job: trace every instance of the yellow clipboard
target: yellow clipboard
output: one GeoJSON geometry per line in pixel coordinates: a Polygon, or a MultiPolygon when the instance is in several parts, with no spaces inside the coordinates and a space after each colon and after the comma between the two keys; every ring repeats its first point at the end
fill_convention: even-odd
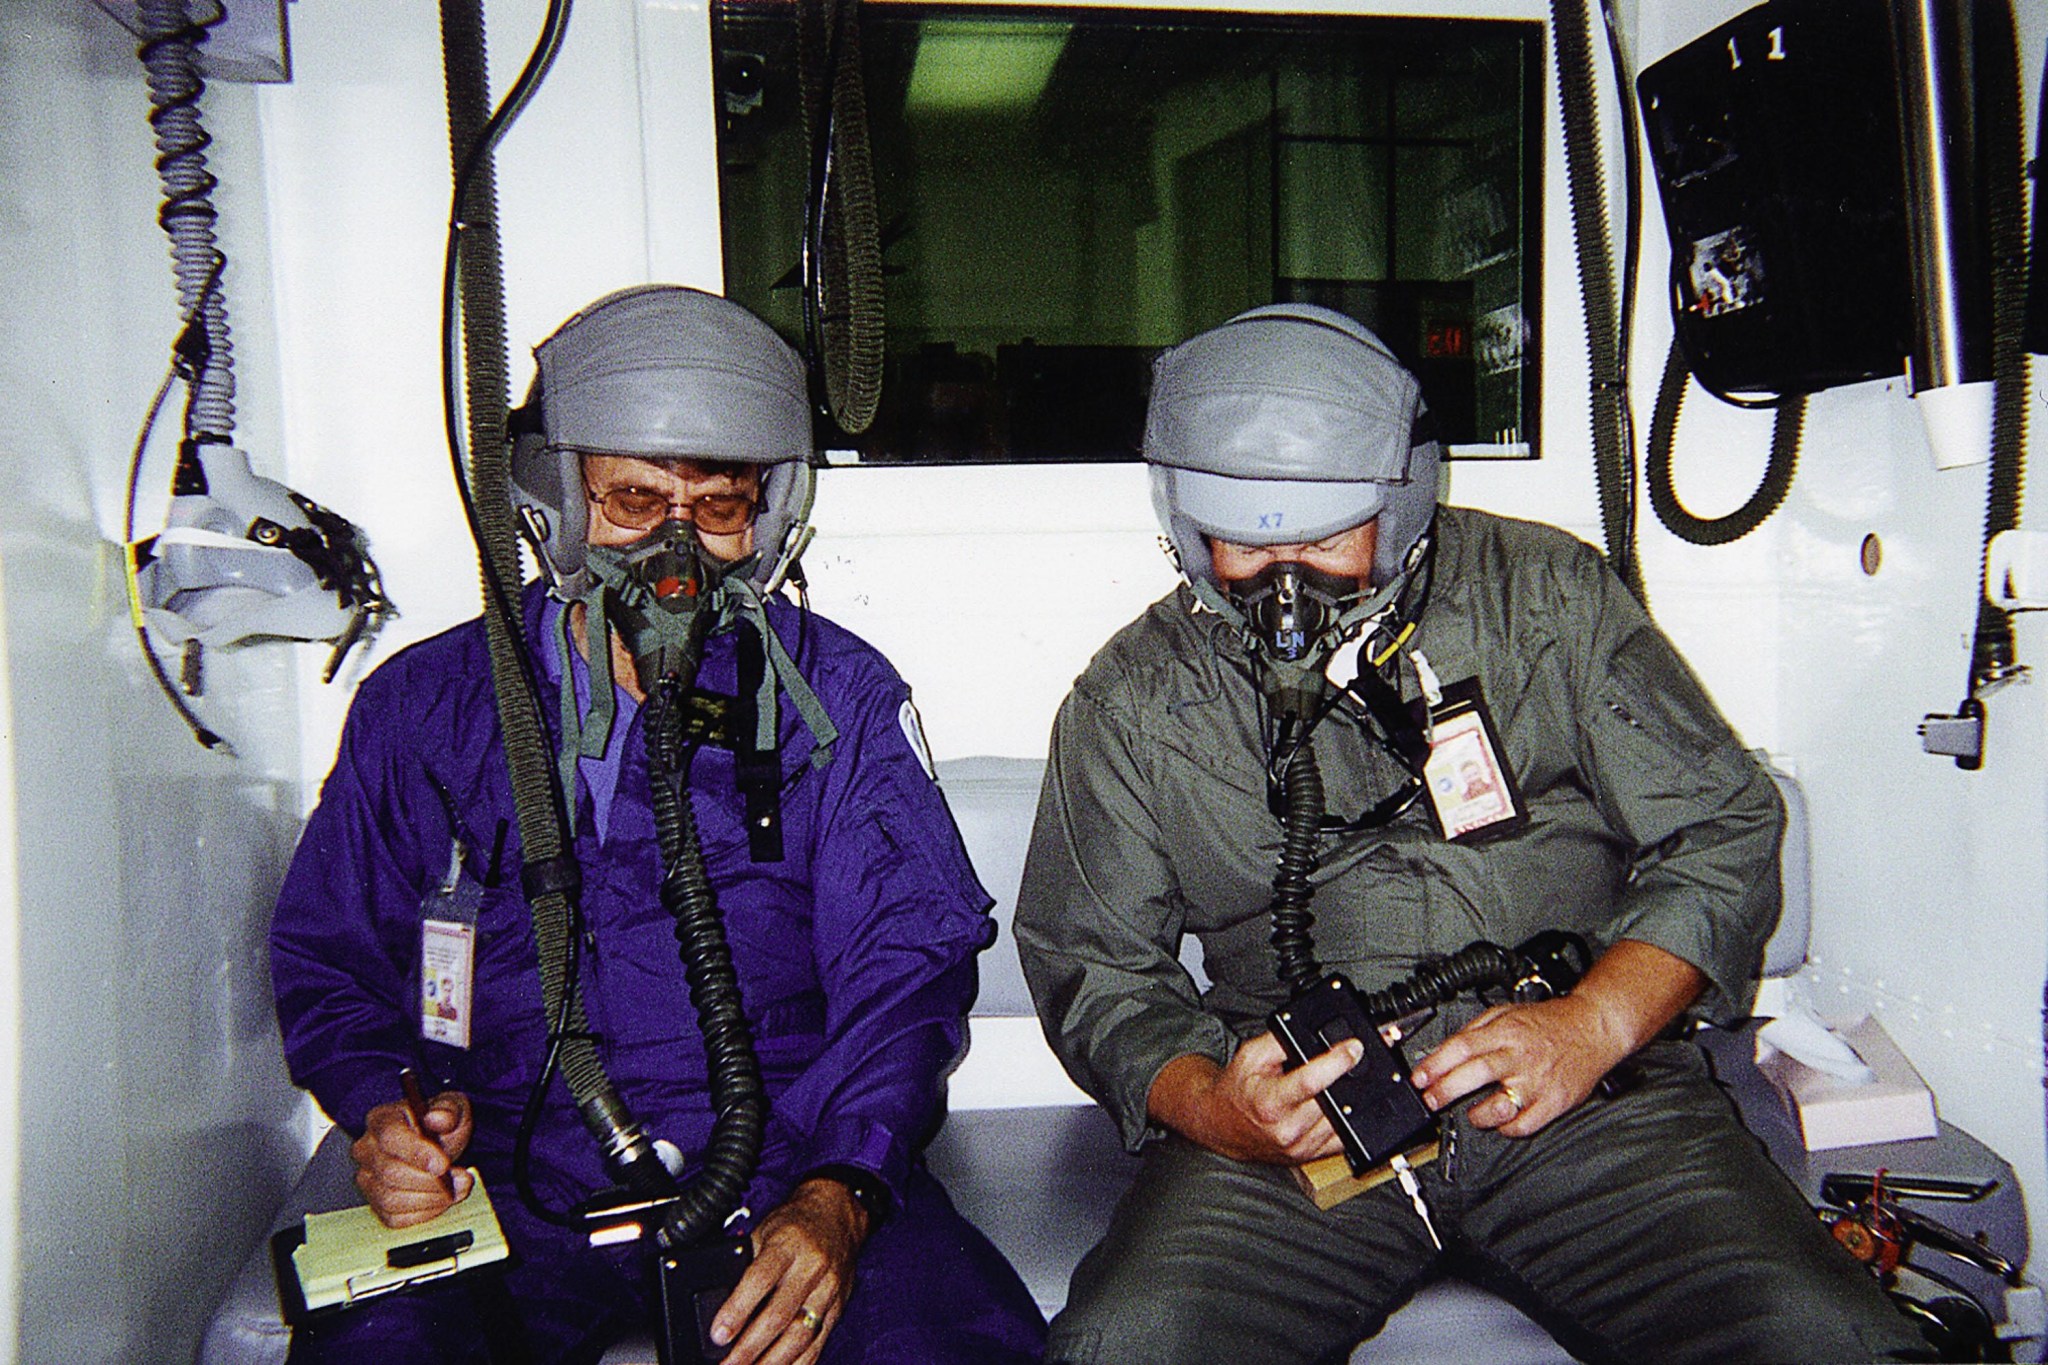
{"type": "Polygon", "coordinates": [[[475,1181],[468,1196],[431,1221],[400,1229],[384,1227],[367,1205],[307,1216],[303,1224],[282,1231],[273,1240],[272,1249],[282,1304],[289,1322],[342,1309],[370,1298],[503,1261],[510,1252],[483,1179],[472,1171],[475,1181]]]}

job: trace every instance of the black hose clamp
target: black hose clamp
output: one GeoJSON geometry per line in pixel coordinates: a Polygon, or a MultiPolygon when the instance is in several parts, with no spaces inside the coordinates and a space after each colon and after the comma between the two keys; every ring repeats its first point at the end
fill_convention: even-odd
{"type": "Polygon", "coordinates": [[[529,903],[535,902],[550,894],[559,894],[573,898],[581,886],[580,866],[572,852],[564,852],[551,859],[524,862],[521,871],[521,888],[529,903]]]}

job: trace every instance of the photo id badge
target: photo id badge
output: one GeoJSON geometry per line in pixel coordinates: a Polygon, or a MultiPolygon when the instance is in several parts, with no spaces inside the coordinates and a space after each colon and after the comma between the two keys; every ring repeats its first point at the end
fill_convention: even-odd
{"type": "Polygon", "coordinates": [[[475,925],[445,920],[428,919],[422,922],[421,968],[422,1002],[421,1029],[423,1038],[464,1049],[470,1046],[470,1025],[475,925]]]}
{"type": "Polygon", "coordinates": [[[1508,767],[1476,677],[1442,687],[1442,701],[1429,709],[1431,748],[1424,770],[1424,782],[1434,817],[1443,837],[1450,841],[1477,842],[1518,830],[1528,821],[1512,771],[1508,767]]]}
{"type": "Polygon", "coordinates": [[[420,968],[421,1034],[422,1038],[466,1050],[470,1044],[477,911],[484,891],[477,881],[462,876],[462,853],[459,841],[452,850],[449,871],[441,884],[426,897],[422,905],[420,968]]]}

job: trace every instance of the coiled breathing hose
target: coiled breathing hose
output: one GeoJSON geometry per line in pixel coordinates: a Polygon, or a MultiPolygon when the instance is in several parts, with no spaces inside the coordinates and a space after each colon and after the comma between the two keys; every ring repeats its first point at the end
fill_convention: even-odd
{"type": "Polygon", "coordinates": [[[1314,893],[1310,879],[1316,867],[1325,799],[1320,769],[1305,735],[1295,746],[1282,774],[1283,842],[1273,886],[1271,943],[1276,953],[1280,977],[1294,993],[1304,991],[1321,980],[1324,973],[1313,952],[1311,902],[1314,893]]]}
{"type": "Polygon", "coordinates": [[[713,1235],[740,1203],[758,1165],[767,1119],[767,1102],[729,946],[706,868],[686,787],[695,746],[685,739],[684,715],[688,684],[673,674],[659,680],[650,694],[645,731],[654,821],[665,870],[660,889],[661,905],[675,918],[675,932],[704,1043],[714,1122],[696,1178],[683,1190],[666,1216],[669,1233],[686,1243],[713,1235]]]}
{"type": "Polygon", "coordinates": [[[1777,400],[1769,458],[1758,488],[1742,506],[1720,518],[1699,518],[1687,510],[1677,497],[1672,464],[1677,428],[1690,373],[1682,349],[1674,337],[1660,385],[1650,428],[1646,466],[1646,479],[1651,505],[1662,524],[1683,540],[1699,546],[1721,546],[1741,539],[1759,526],[1782,504],[1793,482],[1803,430],[1806,402],[1804,394],[1787,394],[1777,400]]]}
{"type": "Polygon", "coordinates": [[[797,7],[801,97],[799,103],[812,157],[802,247],[805,340],[816,400],[845,433],[858,436],[871,425],[879,405],[883,381],[885,324],[882,256],[859,44],[859,0],[801,0],[797,7]]]}
{"type": "Polygon", "coordinates": [[[207,169],[205,150],[211,144],[198,107],[205,85],[198,72],[197,53],[211,26],[225,18],[225,8],[216,3],[210,20],[194,21],[185,0],[140,0],[139,15],[145,37],[139,56],[146,70],[158,156],[155,162],[165,195],[157,218],[170,240],[182,316],[201,325],[188,331],[195,341],[203,339],[203,354],[188,356],[194,392],[187,412],[186,435],[205,442],[231,443],[234,425],[232,349],[224,292],[219,286],[225,258],[217,246],[214,230],[217,214],[210,197],[218,182],[207,169]]]}
{"type": "Polygon", "coordinates": [[[1612,248],[1608,233],[1606,184],[1598,128],[1593,49],[1586,0],[1552,0],[1551,8],[1568,183],[1580,287],[1584,305],[1591,386],[1590,414],[1601,519],[1608,558],[1638,601],[1646,598],[1634,541],[1632,507],[1633,441],[1628,397],[1627,358],[1622,348],[1626,327],[1617,301],[1612,248]]]}
{"type": "Polygon", "coordinates": [[[1491,942],[1480,939],[1449,957],[1422,964],[1409,976],[1379,991],[1361,992],[1361,1000],[1368,1015],[1376,1021],[1385,1022],[1449,1001],[1462,991],[1509,984],[1520,974],[1521,964],[1515,954],[1491,942]]]}
{"type": "MultiPolygon", "coordinates": [[[[1990,542],[2001,532],[2019,526],[2025,483],[2026,428],[2032,399],[2024,338],[2027,301],[2024,132],[2019,39],[2011,5],[1983,6],[1977,20],[1981,50],[1977,57],[1977,120],[1980,131],[1988,229],[1993,255],[1993,430],[1981,564],[1988,564],[1990,542]]],[[[1981,573],[1970,677],[1973,697],[2015,672],[2016,656],[2011,616],[1983,593],[1981,573]]]]}
{"type": "MultiPolygon", "coordinates": [[[[522,888],[531,911],[551,1044],[542,1079],[558,1065],[584,1122],[612,1160],[637,1131],[605,1074],[576,987],[580,874],[570,850],[562,795],[557,791],[515,609],[519,559],[509,492],[509,451],[504,437],[507,391],[501,268],[497,242],[493,142],[519,108],[509,97],[499,116],[490,118],[482,0],[444,0],[440,8],[454,185],[444,266],[444,409],[450,453],[479,554],[492,682],[522,846],[522,888]],[[467,401],[468,471],[461,469],[462,427],[453,369],[458,320],[467,401]]],[[[567,21],[567,5],[552,2],[541,38],[526,71],[543,71],[567,21]]],[[[536,1085],[521,1126],[514,1173],[525,1171],[524,1156],[544,1090],[536,1085]]],[[[520,1194],[537,1216],[568,1227],[581,1222],[550,1211],[520,1178],[520,1194]]],[[[514,91],[532,88],[524,72],[514,91]]]]}

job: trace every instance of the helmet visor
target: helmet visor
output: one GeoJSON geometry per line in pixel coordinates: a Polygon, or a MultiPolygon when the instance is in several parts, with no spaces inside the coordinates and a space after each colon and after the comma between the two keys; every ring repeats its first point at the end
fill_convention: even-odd
{"type": "Polygon", "coordinates": [[[1256,546],[1311,543],[1363,524],[1379,515],[1386,502],[1387,486],[1367,481],[1248,479],[1184,469],[1171,469],[1164,472],[1172,482],[1171,496],[1179,512],[1207,536],[1234,544],[1256,546]]]}

